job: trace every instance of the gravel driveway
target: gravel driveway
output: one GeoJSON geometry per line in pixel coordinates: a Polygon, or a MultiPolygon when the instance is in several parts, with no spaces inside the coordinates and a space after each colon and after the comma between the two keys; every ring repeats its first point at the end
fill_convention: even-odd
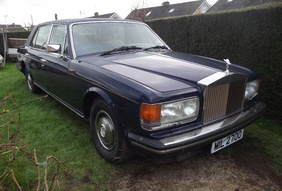
{"type": "Polygon", "coordinates": [[[156,164],[148,161],[140,157],[136,157],[124,164],[117,167],[115,174],[115,183],[111,189],[123,191],[123,190],[136,191],[140,190],[163,191],[169,190],[184,191],[205,191],[209,190],[214,191],[258,191],[262,190],[269,191],[273,190],[274,191],[282,190],[282,177],[277,176],[270,167],[271,162],[259,148],[251,143],[253,138],[245,137],[245,138],[232,146],[212,155],[205,153],[186,159],[180,162],[165,164],[156,164]]]}

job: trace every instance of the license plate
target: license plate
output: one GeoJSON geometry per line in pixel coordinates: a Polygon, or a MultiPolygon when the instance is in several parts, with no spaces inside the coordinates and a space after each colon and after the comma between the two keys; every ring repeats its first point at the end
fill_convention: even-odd
{"type": "Polygon", "coordinates": [[[214,153],[234,143],[238,141],[243,138],[244,129],[242,129],[234,133],[212,143],[211,152],[212,153],[214,153]]]}

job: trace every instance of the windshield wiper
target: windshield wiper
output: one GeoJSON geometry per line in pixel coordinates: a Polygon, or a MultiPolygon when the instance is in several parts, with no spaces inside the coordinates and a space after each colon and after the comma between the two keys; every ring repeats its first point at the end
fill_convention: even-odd
{"type": "Polygon", "coordinates": [[[132,50],[143,49],[141,47],[133,46],[121,46],[121,47],[113,49],[113,50],[108,51],[101,54],[99,55],[102,56],[109,55],[115,52],[123,51],[127,51],[132,50]]]}
{"type": "Polygon", "coordinates": [[[144,51],[150,50],[153,49],[164,49],[168,50],[169,49],[165,46],[152,46],[154,47],[145,48],[144,51]]]}

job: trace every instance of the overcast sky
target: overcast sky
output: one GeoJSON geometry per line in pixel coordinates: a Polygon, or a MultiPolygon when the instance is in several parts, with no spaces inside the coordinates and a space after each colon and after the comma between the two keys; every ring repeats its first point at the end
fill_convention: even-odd
{"type": "MultiPolygon", "coordinates": [[[[98,12],[100,15],[115,12],[123,18],[125,18],[134,8],[138,7],[142,8],[160,6],[165,0],[73,0],[75,1],[67,0],[0,0],[0,24],[10,24],[14,23],[23,25],[23,26],[32,24],[30,23],[36,24],[47,21],[54,20],[57,13],[58,19],[77,18],[81,18],[86,17],[93,16],[95,12],[98,12]]],[[[194,0],[169,0],[170,4],[181,3],[190,1],[194,0]]],[[[207,0],[210,4],[214,4],[217,0],[207,0]]]]}

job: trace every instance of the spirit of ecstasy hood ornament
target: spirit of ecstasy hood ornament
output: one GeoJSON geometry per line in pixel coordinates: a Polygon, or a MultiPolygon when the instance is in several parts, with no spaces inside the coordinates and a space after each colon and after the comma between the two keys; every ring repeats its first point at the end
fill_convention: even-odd
{"type": "Polygon", "coordinates": [[[229,60],[230,59],[223,59],[226,64],[226,68],[225,73],[228,74],[229,74],[229,67],[231,64],[229,60]]]}

